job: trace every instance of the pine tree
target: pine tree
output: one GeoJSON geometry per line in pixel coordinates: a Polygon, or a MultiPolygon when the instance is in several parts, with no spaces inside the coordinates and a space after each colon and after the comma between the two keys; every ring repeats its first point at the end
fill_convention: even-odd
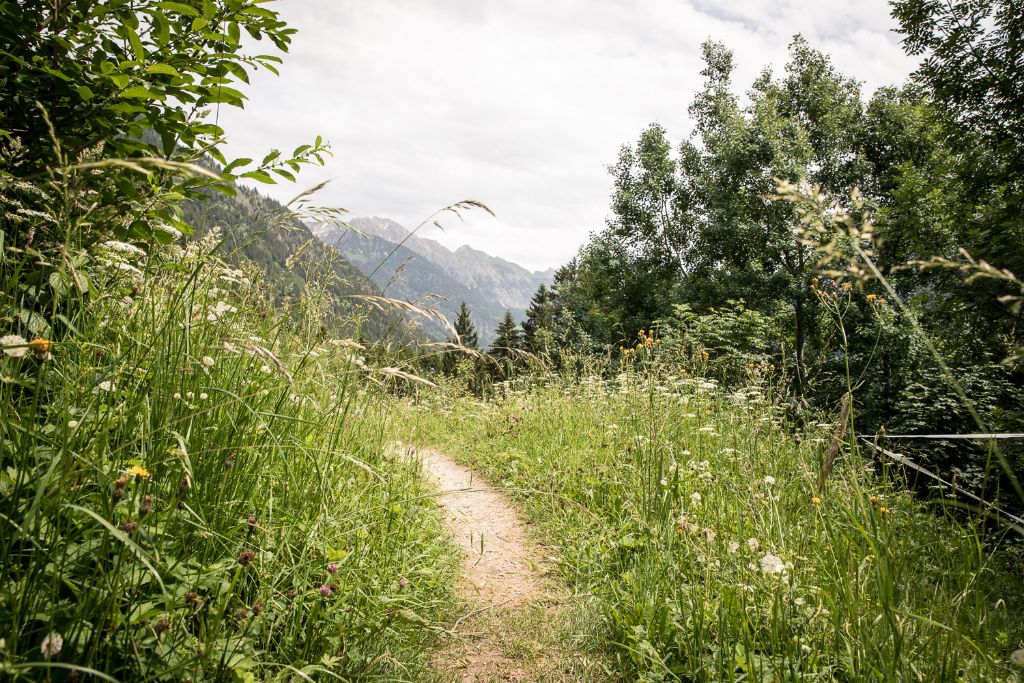
{"type": "Polygon", "coordinates": [[[515,356],[516,351],[522,350],[523,346],[522,334],[510,311],[506,311],[505,315],[495,331],[495,339],[492,345],[490,353],[497,358],[510,359],[515,356]]]}
{"type": "Polygon", "coordinates": [[[454,325],[454,329],[462,345],[468,348],[477,349],[479,344],[478,334],[475,326],[470,317],[470,311],[465,301],[462,301],[454,325]]]}
{"type": "Polygon", "coordinates": [[[526,349],[532,352],[540,351],[537,335],[538,330],[553,331],[557,307],[556,302],[556,292],[541,284],[535,293],[527,309],[527,319],[522,324],[526,349]]]}

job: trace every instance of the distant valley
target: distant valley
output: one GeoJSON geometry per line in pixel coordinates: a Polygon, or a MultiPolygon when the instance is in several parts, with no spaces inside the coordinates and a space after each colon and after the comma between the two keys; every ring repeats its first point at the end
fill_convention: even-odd
{"type": "MultiPolygon", "coordinates": [[[[552,284],[555,269],[531,272],[519,265],[466,246],[451,251],[435,240],[409,235],[409,230],[389,218],[354,218],[349,223],[363,234],[332,224],[309,224],[310,231],[326,244],[336,247],[346,259],[367,276],[372,273],[372,281],[386,296],[427,303],[453,320],[461,302],[465,301],[470,309],[483,346],[493,339],[496,327],[507,309],[520,322],[525,316],[525,310],[538,286],[552,284]]],[[[423,319],[423,329],[432,336],[443,338],[449,335],[441,325],[423,319]]]]}

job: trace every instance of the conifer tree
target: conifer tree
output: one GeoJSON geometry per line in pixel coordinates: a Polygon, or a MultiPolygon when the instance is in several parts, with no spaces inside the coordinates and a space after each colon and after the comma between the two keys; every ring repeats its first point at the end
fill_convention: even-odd
{"type": "Polygon", "coordinates": [[[541,283],[535,293],[526,312],[528,317],[522,324],[525,344],[525,348],[533,352],[539,351],[537,334],[539,330],[553,331],[556,312],[556,292],[541,283]]]}
{"type": "Polygon", "coordinates": [[[516,351],[522,350],[523,346],[522,333],[509,310],[505,314],[495,331],[495,339],[492,345],[490,353],[498,358],[507,359],[514,357],[516,351]]]}
{"type": "Polygon", "coordinates": [[[463,346],[474,349],[478,348],[479,339],[475,325],[470,317],[470,311],[465,301],[462,301],[454,324],[454,328],[459,340],[463,346]]]}

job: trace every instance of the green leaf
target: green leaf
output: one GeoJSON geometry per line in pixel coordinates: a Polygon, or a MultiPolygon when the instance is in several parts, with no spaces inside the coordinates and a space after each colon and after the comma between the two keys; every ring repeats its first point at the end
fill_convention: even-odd
{"type": "Polygon", "coordinates": [[[180,72],[171,65],[164,63],[157,63],[149,66],[146,70],[147,73],[154,74],[162,74],[176,77],[180,77],[180,72]]]}
{"type": "Polygon", "coordinates": [[[121,93],[121,97],[132,99],[145,99],[162,100],[165,96],[153,92],[144,86],[136,85],[125,89],[121,93]]]}
{"type": "Polygon", "coordinates": [[[92,99],[94,95],[92,90],[88,87],[84,85],[79,85],[76,89],[79,95],[83,100],[88,101],[92,99]]]}
{"type": "Polygon", "coordinates": [[[255,170],[242,174],[242,177],[249,178],[267,184],[276,184],[276,182],[269,173],[261,170],[255,170]]]}
{"type": "Polygon", "coordinates": [[[250,158],[238,158],[227,164],[223,171],[229,173],[235,169],[252,163],[253,160],[250,158]]]}
{"type": "Polygon", "coordinates": [[[199,17],[200,15],[196,9],[183,3],[168,1],[157,2],[157,6],[168,11],[193,17],[199,17]]]}
{"type": "Polygon", "coordinates": [[[124,32],[137,59],[141,61],[145,59],[146,53],[138,33],[134,30],[126,26],[124,32]]]}

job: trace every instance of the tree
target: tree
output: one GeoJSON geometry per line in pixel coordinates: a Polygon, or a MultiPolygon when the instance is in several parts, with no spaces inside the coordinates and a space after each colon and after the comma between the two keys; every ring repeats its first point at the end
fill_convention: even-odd
{"type": "Polygon", "coordinates": [[[240,177],[272,183],[275,176],[291,180],[301,164],[321,160],[327,149],[322,141],[300,147],[287,157],[274,149],[255,167],[251,159],[226,160],[220,150],[226,136],[217,123],[216,112],[221,105],[242,107],[246,96],[235,86],[249,82],[249,73],[259,68],[274,71],[280,57],[250,52],[264,39],[286,52],[294,32],[262,0],[113,0],[107,1],[4,0],[0,2],[0,198],[0,228],[14,245],[21,246],[93,239],[102,233],[142,243],[172,240],[191,229],[181,217],[180,200],[184,197],[200,198],[207,187],[233,194],[230,183],[240,177]],[[51,174],[57,174],[84,199],[63,204],[47,184],[51,174]],[[52,224],[39,216],[61,211],[61,220],[88,231],[88,235],[49,234],[52,224]],[[185,164],[201,163],[209,157],[225,166],[215,172],[186,172],[185,164]]]}
{"type": "Polygon", "coordinates": [[[505,315],[497,327],[495,333],[495,338],[492,344],[490,352],[493,356],[506,361],[512,361],[523,348],[523,341],[522,334],[510,311],[506,311],[505,315]]]}
{"type": "Polygon", "coordinates": [[[554,328],[557,311],[557,299],[556,292],[542,283],[536,291],[526,311],[527,318],[522,324],[524,343],[525,348],[533,352],[543,351],[545,345],[540,343],[538,332],[545,331],[549,337],[554,328]]]}
{"type": "Polygon", "coordinates": [[[470,311],[466,302],[462,301],[454,325],[454,329],[458,338],[457,341],[467,348],[476,349],[478,346],[478,334],[475,325],[470,317],[470,311]]]}

